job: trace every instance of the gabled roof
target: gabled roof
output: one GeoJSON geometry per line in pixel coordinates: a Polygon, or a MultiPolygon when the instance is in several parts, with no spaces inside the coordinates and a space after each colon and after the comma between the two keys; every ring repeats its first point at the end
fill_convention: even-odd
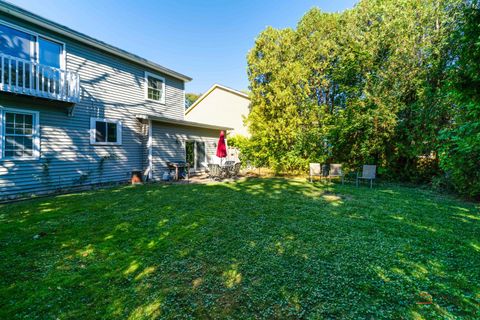
{"type": "Polygon", "coordinates": [[[185,111],[185,115],[186,115],[192,110],[203,100],[211,93],[216,89],[220,89],[235,94],[244,98],[250,100],[249,96],[246,94],[240,91],[220,85],[221,84],[214,84],[208,91],[203,94],[186,110],[185,111]]]}
{"type": "Polygon", "coordinates": [[[8,2],[0,0],[0,11],[49,30],[75,40],[79,42],[96,48],[114,55],[139,64],[154,70],[184,81],[187,82],[192,80],[192,78],[167,68],[148,60],[106,43],[57,23],[14,5],[8,2]]]}

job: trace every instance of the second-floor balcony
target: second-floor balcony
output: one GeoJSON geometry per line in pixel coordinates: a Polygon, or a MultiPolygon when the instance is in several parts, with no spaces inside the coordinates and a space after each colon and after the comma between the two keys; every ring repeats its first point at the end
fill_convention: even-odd
{"type": "Polygon", "coordinates": [[[0,91],[26,95],[60,101],[75,103],[80,100],[80,78],[78,74],[74,72],[52,67],[35,62],[7,55],[0,52],[0,91]]]}

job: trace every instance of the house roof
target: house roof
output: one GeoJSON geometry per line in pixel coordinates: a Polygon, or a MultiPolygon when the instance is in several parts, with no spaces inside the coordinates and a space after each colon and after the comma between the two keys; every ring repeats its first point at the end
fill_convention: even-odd
{"type": "Polygon", "coordinates": [[[90,46],[144,66],[156,71],[169,75],[173,77],[187,82],[192,80],[192,78],[148,60],[106,43],[57,23],[14,5],[8,2],[0,0],[0,11],[49,30],[90,46]]]}
{"type": "Polygon", "coordinates": [[[250,100],[249,96],[246,94],[242,92],[219,84],[214,84],[208,91],[203,94],[185,111],[185,115],[186,115],[198,105],[203,100],[211,93],[216,89],[221,89],[231,93],[235,94],[244,98],[250,100]]]}
{"type": "Polygon", "coordinates": [[[233,128],[226,127],[222,126],[213,125],[182,120],[178,120],[159,116],[153,115],[143,114],[139,114],[135,116],[139,119],[149,120],[162,123],[192,127],[209,129],[222,130],[233,130],[233,128]]]}

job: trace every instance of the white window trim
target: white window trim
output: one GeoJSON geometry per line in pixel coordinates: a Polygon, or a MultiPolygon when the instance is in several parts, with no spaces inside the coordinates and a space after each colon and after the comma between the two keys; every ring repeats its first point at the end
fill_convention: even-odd
{"type": "Polygon", "coordinates": [[[165,104],[165,98],[166,94],[165,87],[166,87],[165,82],[165,78],[156,74],[155,74],[145,71],[145,79],[144,77],[145,85],[144,93],[145,95],[145,100],[157,103],[165,104]],[[161,100],[157,100],[149,99],[148,96],[148,77],[152,77],[162,81],[162,92],[163,92],[161,100]]]}
{"type": "Polygon", "coordinates": [[[12,108],[8,108],[0,106],[0,160],[22,161],[35,160],[40,160],[40,137],[39,112],[21,109],[12,108]],[[5,139],[6,137],[4,123],[4,114],[8,112],[24,114],[33,115],[32,137],[33,151],[31,157],[6,157],[4,148],[5,144],[5,139]]]}
{"type": "Polygon", "coordinates": [[[105,118],[90,118],[90,144],[93,145],[122,145],[122,122],[121,120],[105,118]],[[99,122],[103,122],[116,123],[117,125],[117,142],[96,142],[96,124],[97,120],[99,122]]]}
{"type": "Polygon", "coordinates": [[[0,19],[0,24],[4,25],[22,32],[32,35],[35,39],[33,46],[31,44],[31,54],[33,62],[39,63],[40,59],[39,48],[39,43],[38,38],[40,37],[45,39],[62,45],[62,53],[60,57],[60,70],[66,70],[66,44],[59,40],[33,31],[19,26],[0,19]]]}

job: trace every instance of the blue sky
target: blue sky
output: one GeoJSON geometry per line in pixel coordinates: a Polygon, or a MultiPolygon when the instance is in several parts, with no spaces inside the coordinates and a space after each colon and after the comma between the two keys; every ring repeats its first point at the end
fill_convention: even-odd
{"type": "Polygon", "coordinates": [[[79,31],[192,77],[193,81],[187,84],[187,92],[203,93],[215,82],[240,90],[248,88],[248,81],[246,71],[246,54],[253,46],[256,36],[268,25],[276,28],[295,27],[298,21],[306,11],[315,6],[329,12],[338,11],[353,7],[355,0],[201,0],[194,1],[178,0],[163,1],[145,0],[128,1],[124,0],[79,0],[75,1],[61,0],[9,0],[13,3],[23,8],[79,31]]]}

